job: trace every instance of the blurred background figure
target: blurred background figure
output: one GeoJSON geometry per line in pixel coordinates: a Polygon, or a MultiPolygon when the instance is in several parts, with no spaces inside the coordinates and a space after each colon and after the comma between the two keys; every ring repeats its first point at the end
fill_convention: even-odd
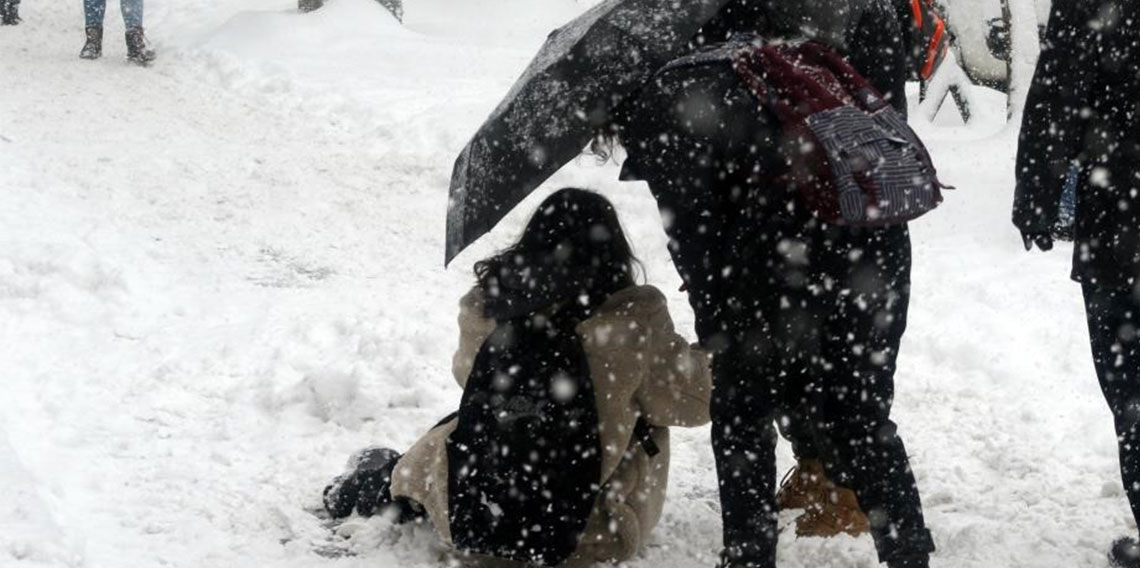
{"type": "MultiPolygon", "coordinates": [[[[126,30],[125,36],[128,60],[139,65],[148,65],[156,59],[156,52],[148,46],[143,28],[144,0],[120,0],[122,14],[126,30]]],[[[86,42],[81,51],[80,58],[92,60],[102,57],[103,25],[106,9],[106,0],[84,0],[84,7],[86,27],[86,42]]]]}

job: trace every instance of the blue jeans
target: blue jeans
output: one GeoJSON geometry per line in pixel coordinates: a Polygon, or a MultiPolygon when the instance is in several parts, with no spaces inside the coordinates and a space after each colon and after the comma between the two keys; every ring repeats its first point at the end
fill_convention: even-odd
{"type": "MultiPolygon", "coordinates": [[[[120,0],[123,19],[127,29],[143,27],[143,0],[120,0]]],[[[106,0],[84,0],[86,27],[102,27],[106,8],[106,0]]]]}
{"type": "Polygon", "coordinates": [[[1075,222],[1076,193],[1077,187],[1081,181],[1080,178],[1081,170],[1078,164],[1072,164],[1067,174],[1061,199],[1058,222],[1063,225],[1071,226],[1075,222]]]}

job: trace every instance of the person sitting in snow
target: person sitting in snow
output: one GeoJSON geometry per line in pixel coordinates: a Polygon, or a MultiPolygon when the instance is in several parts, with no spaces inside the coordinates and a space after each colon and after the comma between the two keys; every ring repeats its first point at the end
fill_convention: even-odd
{"type": "MultiPolygon", "coordinates": [[[[126,29],[125,36],[128,60],[139,65],[148,65],[156,59],[156,52],[148,46],[143,28],[144,0],[121,0],[121,10],[126,29]]],[[[83,0],[86,26],[86,41],[80,53],[81,58],[90,60],[99,59],[102,55],[103,25],[106,8],[106,0],[83,0]]]]}
{"type": "Polygon", "coordinates": [[[675,332],[664,295],[655,287],[634,284],[634,258],[613,206],[601,195],[578,189],[561,189],[543,202],[514,247],[474,265],[478,283],[460,301],[460,339],[451,370],[464,392],[459,411],[432,429],[403,456],[391,450],[369,449],[350,460],[350,470],[325,489],[325,507],[334,518],[395,508],[397,519],[407,520],[426,515],[445,540],[475,558],[543,565],[585,565],[628,560],[644,545],[661,516],[668,478],[670,454],[668,426],[699,426],[709,422],[710,358],[675,332]]]}

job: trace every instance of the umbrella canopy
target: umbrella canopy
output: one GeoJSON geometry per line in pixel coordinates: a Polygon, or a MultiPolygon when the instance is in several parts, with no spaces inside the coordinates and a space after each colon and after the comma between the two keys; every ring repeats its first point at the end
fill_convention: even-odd
{"type": "Polygon", "coordinates": [[[614,108],[651,77],[655,70],[686,50],[689,41],[729,0],[606,0],[551,34],[533,61],[459,156],[452,175],[448,209],[445,265],[471,243],[494,227],[509,211],[559,169],[579,155],[614,108]]]}

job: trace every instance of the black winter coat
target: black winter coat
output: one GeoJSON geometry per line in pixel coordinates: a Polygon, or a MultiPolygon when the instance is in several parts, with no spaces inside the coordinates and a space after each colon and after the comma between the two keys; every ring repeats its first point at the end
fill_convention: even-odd
{"type": "Polygon", "coordinates": [[[1029,95],[1023,120],[1016,165],[1017,185],[1013,213],[1014,224],[1024,233],[1047,233],[1058,219],[1064,182],[1073,161],[1080,162],[1082,179],[1077,191],[1073,279],[1087,284],[1121,289],[1136,286],[1140,268],[1140,132],[1136,114],[1140,109],[1140,5],[1132,0],[1091,1],[1083,0],[1055,0],[1043,48],[1029,95]]]}

